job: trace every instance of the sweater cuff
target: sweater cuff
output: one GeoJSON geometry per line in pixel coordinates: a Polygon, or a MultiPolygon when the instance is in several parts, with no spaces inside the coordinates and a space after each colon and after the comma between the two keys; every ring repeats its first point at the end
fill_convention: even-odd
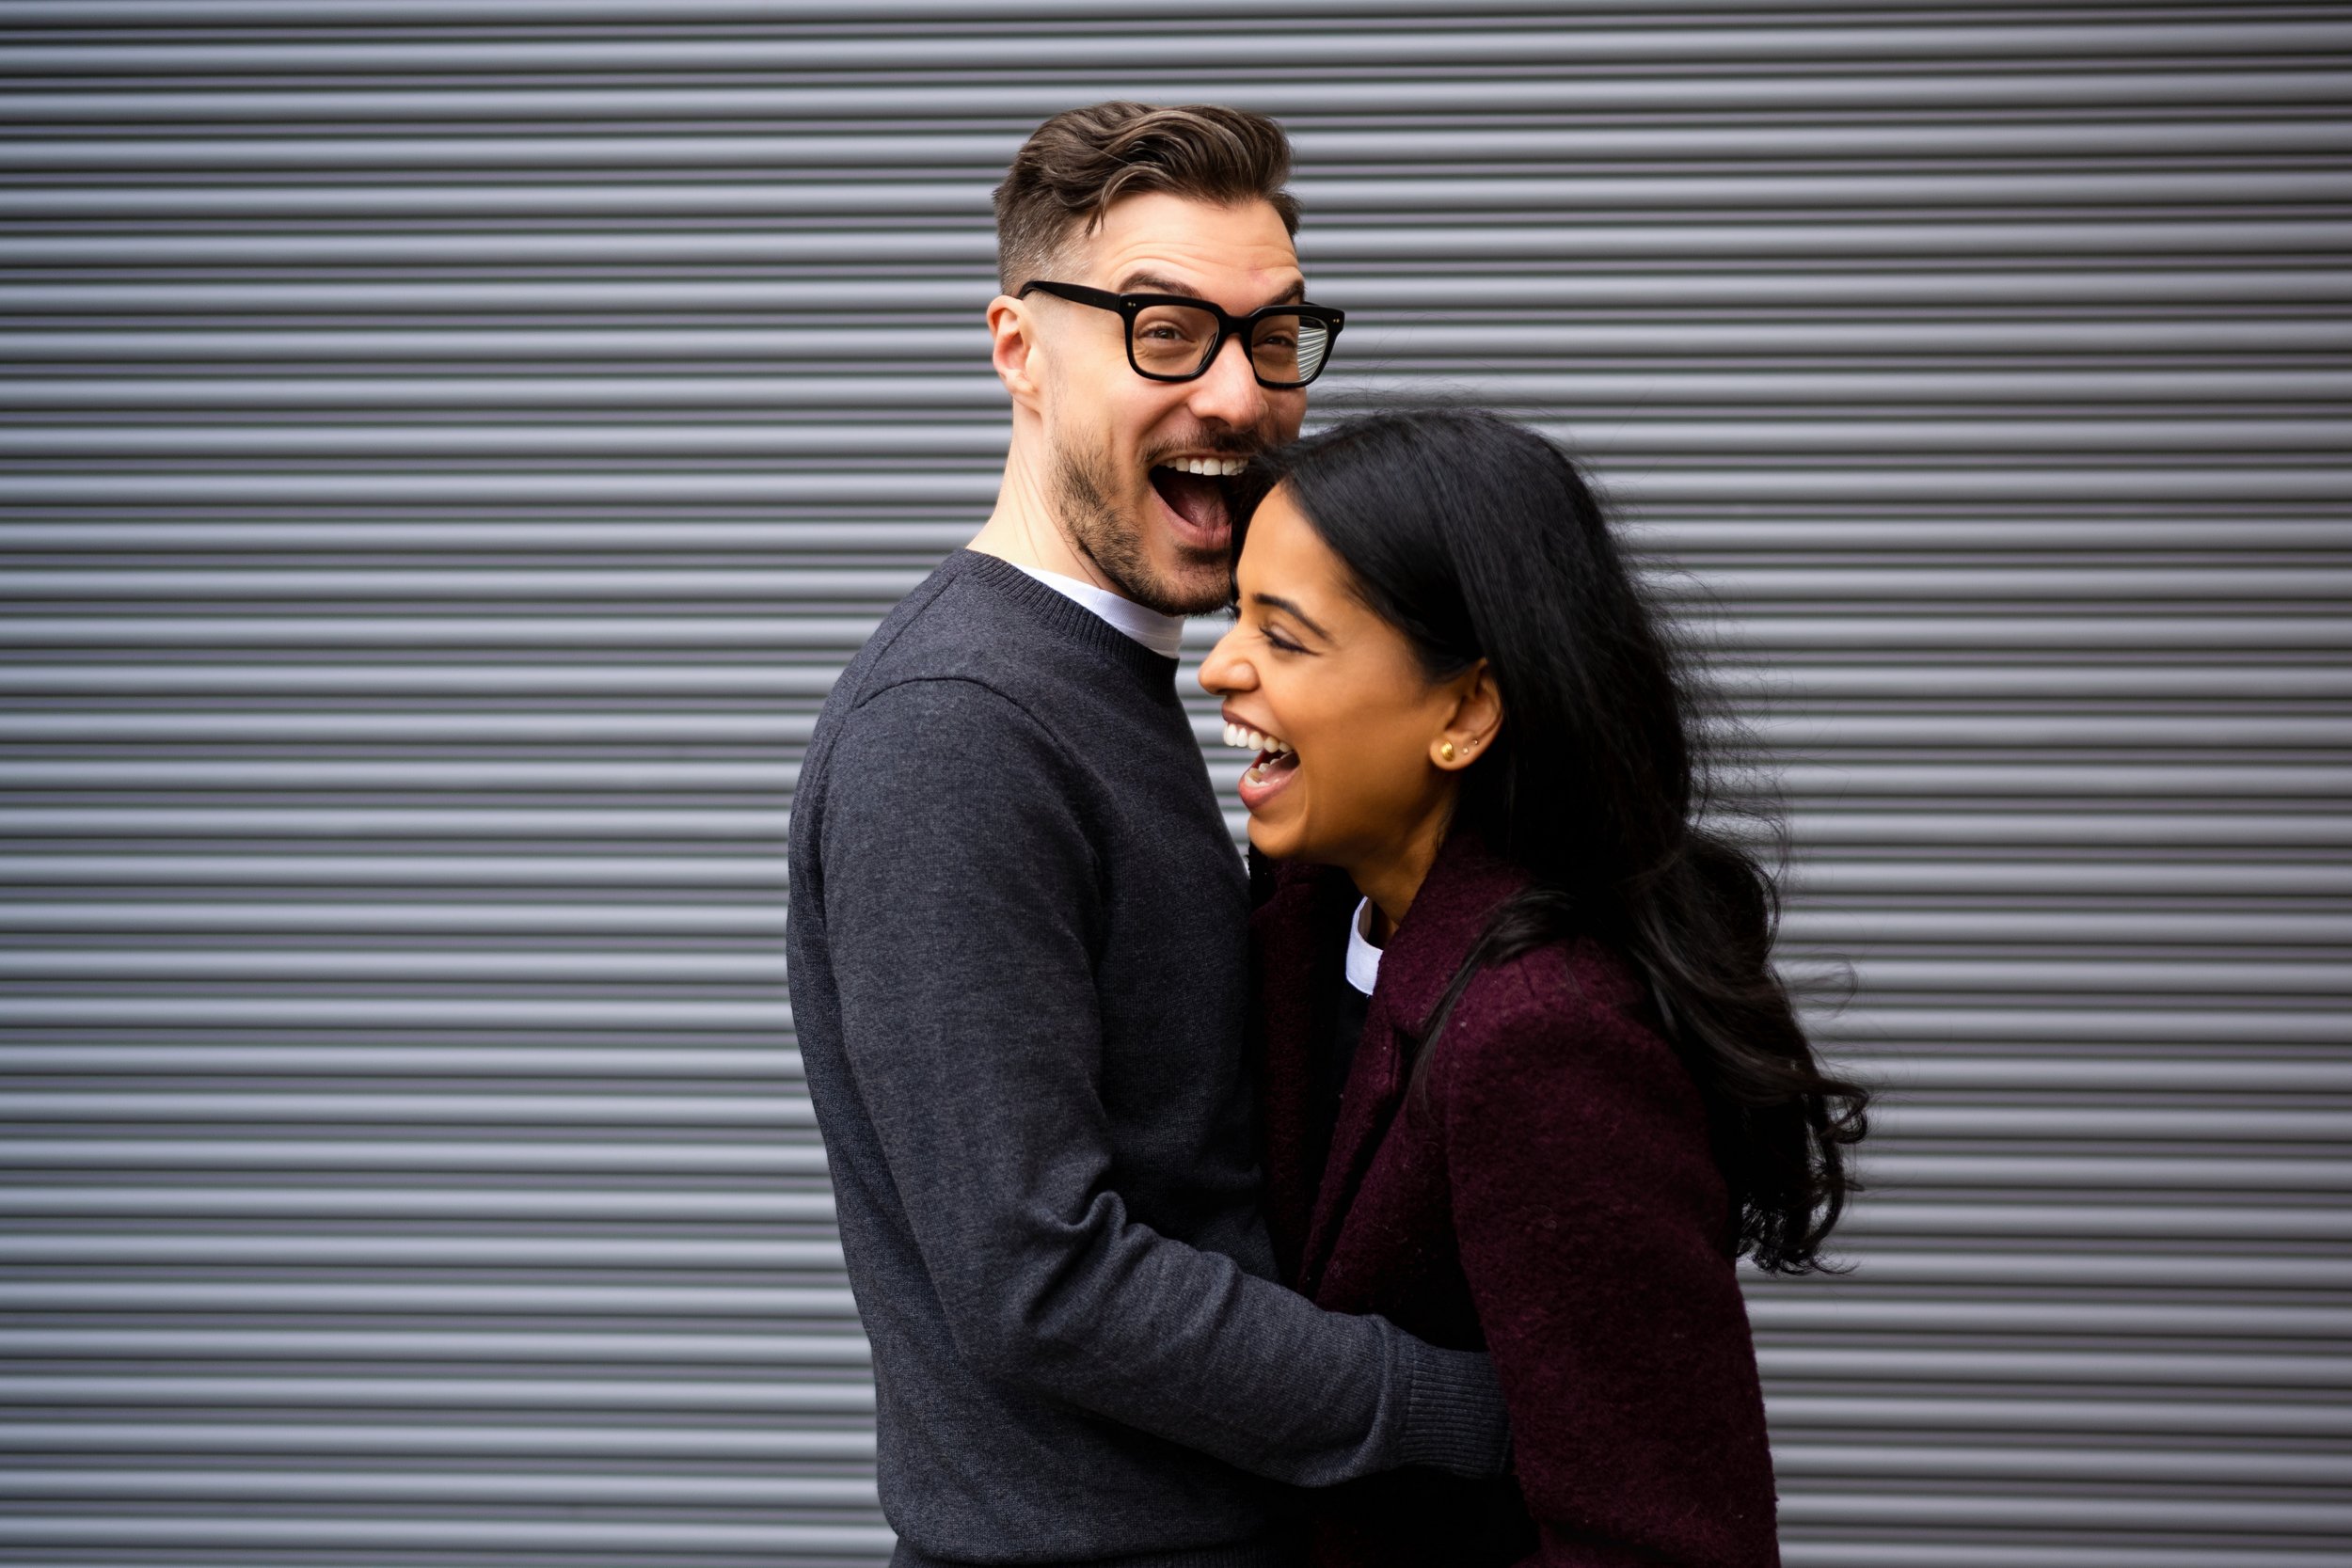
{"type": "Polygon", "coordinates": [[[1400,1336],[1406,1359],[1407,1384],[1406,1417],[1402,1444],[1401,1464],[1426,1465],[1472,1480],[1502,1476],[1508,1462],[1510,1436],[1503,1401],[1490,1357],[1484,1353],[1440,1350],[1406,1336],[1400,1336]]]}

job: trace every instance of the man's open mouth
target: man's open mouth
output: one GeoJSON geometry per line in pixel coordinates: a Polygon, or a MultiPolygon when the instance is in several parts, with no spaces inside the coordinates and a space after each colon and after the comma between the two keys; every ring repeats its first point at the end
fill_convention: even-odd
{"type": "Polygon", "coordinates": [[[1214,534],[1229,528],[1234,515],[1235,481],[1248,464],[1244,457],[1200,455],[1172,457],[1152,467],[1148,474],[1153,488],[1169,508],[1194,529],[1205,534],[1214,534]]]}

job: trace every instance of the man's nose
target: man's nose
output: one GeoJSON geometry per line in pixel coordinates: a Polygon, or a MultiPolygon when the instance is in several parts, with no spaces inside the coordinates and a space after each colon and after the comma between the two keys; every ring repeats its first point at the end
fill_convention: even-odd
{"type": "Polygon", "coordinates": [[[1246,343],[1236,335],[1221,344],[1208,370],[1192,384],[1187,403],[1190,413],[1202,420],[1216,420],[1238,429],[1254,430],[1263,422],[1268,406],[1263,389],[1257,382],[1246,343]]]}

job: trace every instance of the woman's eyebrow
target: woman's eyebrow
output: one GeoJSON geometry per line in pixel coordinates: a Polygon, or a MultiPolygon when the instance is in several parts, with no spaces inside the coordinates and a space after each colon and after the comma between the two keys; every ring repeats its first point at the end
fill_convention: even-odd
{"type": "Polygon", "coordinates": [[[1325,641],[1331,641],[1330,634],[1291,600],[1276,595],[1260,593],[1251,594],[1252,602],[1261,606],[1284,611],[1297,620],[1309,630],[1325,641]]]}

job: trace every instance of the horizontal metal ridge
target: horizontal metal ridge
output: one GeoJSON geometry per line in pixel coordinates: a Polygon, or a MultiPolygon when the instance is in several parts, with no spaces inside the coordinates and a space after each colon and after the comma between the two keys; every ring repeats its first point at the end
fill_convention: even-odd
{"type": "MultiPolygon", "coordinates": [[[[1726,24],[1641,28],[1595,20],[1578,27],[1531,27],[1512,17],[1486,24],[1457,17],[1442,27],[1356,25],[1286,28],[1279,11],[1273,24],[1248,27],[1250,44],[1271,55],[1295,55],[1320,71],[1375,62],[1422,68],[1538,64],[1591,68],[1626,62],[1736,65],[1762,72],[1792,61],[1821,69],[1842,62],[1992,60],[2081,56],[2116,60],[2321,55],[2352,51],[2352,27],[2336,21],[2266,18],[2248,24],[2145,18],[2067,22],[2044,17],[2019,24],[1931,22],[1836,28],[1726,24]]],[[[794,28],[787,21],[720,36],[594,38],[558,30],[537,38],[462,37],[419,41],[397,35],[349,39],[134,41],[137,34],[99,42],[14,43],[1,56],[15,72],[40,76],[420,71],[458,77],[526,70],[550,72],[703,71],[947,70],[958,73],[1100,66],[1107,38],[1057,26],[1020,27],[991,17],[956,27],[933,18],[924,25],[843,37],[829,28],[794,28]]],[[[1156,18],[1149,35],[1154,69],[1225,67],[1234,38],[1230,24],[1186,23],[1156,18]]]]}
{"type": "MultiPolygon", "coordinates": [[[[2111,1390],[2045,1389],[1990,1393],[1912,1389],[1876,1393],[1818,1389],[1776,1391],[1768,1395],[1768,1411],[1775,1432],[1865,1431],[1875,1444],[1890,1430],[1914,1430],[1906,1417],[1955,1433],[2094,1433],[2124,1440],[2110,1451],[2128,1455],[2147,1437],[2182,1436],[2205,1440],[2218,1451],[2228,1439],[2325,1440],[2352,1435],[2352,1415],[2340,1402],[2263,1397],[2246,1389],[2233,1398],[2217,1398],[2203,1390],[2165,1388],[2138,1397],[2115,1398],[2111,1390]]],[[[2081,1453],[2091,1447],[2076,1439],[2068,1444],[2081,1453]]]]}
{"type": "MultiPolygon", "coordinates": [[[[2018,160],[2023,167],[2062,159],[2174,159],[2186,169],[2261,155],[2279,157],[2352,148],[2352,128],[2319,115],[2266,119],[2221,109],[2195,118],[2004,120],[1955,116],[1925,121],[1891,114],[1870,128],[1861,152],[1852,127],[1764,121],[1743,124],[1502,124],[1467,102],[1410,131],[1308,120],[1289,125],[1295,158],[1306,180],[1394,173],[1429,166],[1502,170],[1562,166],[1734,169],[1767,164],[1881,168],[1913,161],[2018,160]]],[[[595,125],[561,135],[495,127],[462,137],[421,136],[382,128],[324,138],[230,126],[212,134],[123,135],[94,141],[23,136],[0,140],[0,160],[18,171],[189,172],[216,177],[259,170],[592,172],[612,176],[641,169],[751,170],[772,178],[914,167],[995,181],[1018,133],[868,118],[750,128],[717,119],[665,133],[595,125]]]]}
{"type": "MultiPolygon", "coordinates": [[[[197,562],[266,556],[330,562],[360,555],[420,556],[449,566],[484,557],[592,554],[605,559],[805,553],[811,563],[931,565],[966,543],[977,531],[973,518],[951,510],[934,519],[908,507],[895,519],[850,516],[803,504],[773,513],[718,508],[700,517],[683,510],[656,531],[591,508],[454,516],[431,511],[387,516],[372,509],[289,519],[190,509],[168,517],[90,515],[65,520],[0,515],[0,550],[99,563],[149,552],[197,562]]],[[[1632,557],[1644,566],[1727,564],[1761,556],[1792,563],[1899,565],[1915,558],[1975,556],[2075,565],[2097,560],[2174,562],[2226,558],[2246,562],[2328,556],[2352,538],[2352,523],[2291,502],[2270,515],[2250,504],[2223,518],[2178,503],[2122,520],[2090,507],[2074,515],[2048,506],[1836,517],[1804,506],[1796,515],[1770,515],[1752,506],[1689,514],[1661,509],[1619,520],[1632,557]]],[[[2029,679],[2035,671],[1979,667],[1968,673],[1984,681],[2029,679]]],[[[467,669],[409,664],[418,678],[462,679],[467,669]]],[[[663,672],[583,662],[580,670],[660,678],[663,672]]],[[[2205,670],[2175,663],[2164,673],[2191,690],[2205,670]]],[[[1204,634],[1222,621],[1215,614],[1192,618],[1187,629],[1204,634]]],[[[47,671],[56,679],[100,676],[103,669],[47,671]]],[[[304,672],[276,671],[297,681],[304,672]]],[[[35,672],[9,671],[11,681],[35,672]]]]}
{"type": "Polygon", "coordinates": [[[2113,1497],[1973,1497],[1950,1494],[1918,1499],[1877,1493],[1820,1491],[1802,1494],[1782,1502],[1781,1516],[1789,1523],[1935,1523],[1945,1526],[1977,1524],[2015,1531],[2121,1528],[2152,1532],[2223,1530],[2261,1536],[2314,1537],[2313,1544],[2325,1546],[2352,1526],[2352,1505],[2264,1498],[2218,1500],[2170,1496],[2113,1497]]]}
{"type": "MultiPolygon", "coordinates": [[[[2051,47],[2041,70],[2018,70],[2012,61],[1941,60],[1929,70],[1886,71],[1883,61],[1855,63],[1843,70],[1593,71],[1578,74],[1568,97],[1556,69],[1412,69],[1425,28],[1398,33],[1388,67],[1376,58],[1347,69],[1305,65],[1287,71],[1277,90],[1222,71],[1124,63],[1120,88],[1146,102],[1237,101],[1276,110],[1291,124],[1326,115],[1365,119],[1367,104],[1398,120],[1433,111],[1447,115],[1572,112],[1596,117],[1637,106],[1654,109],[1891,111],[1899,116],[1964,106],[2018,115],[2033,109],[2132,106],[2324,106],[2339,100],[2346,71],[2328,59],[2234,57],[2122,61],[2051,47]]],[[[628,72],[600,82],[538,72],[485,84],[450,73],[368,71],[332,88],[292,80],[147,71],[147,82],[66,77],[18,93],[21,119],[132,123],[213,119],[232,124],[446,119],[476,124],[557,119],[599,122],[709,118],[831,124],[959,124],[985,117],[1002,124],[1008,156],[1031,126],[1072,104],[1072,84],[1066,71],[997,71],[980,78],[960,59],[952,74],[870,71],[866,80],[844,82],[839,71],[779,72],[757,87],[728,80],[729,71],[628,72]]]]}
{"type": "MultiPolygon", "coordinates": [[[[402,1332],[438,1319],[461,1319],[464,1326],[438,1326],[429,1333],[533,1333],[590,1319],[675,1319],[678,1333],[697,1333],[730,1323],[729,1333],[788,1322],[805,1329],[810,1319],[835,1319],[851,1334],[860,1319],[847,1281],[830,1287],[801,1284],[655,1286],[648,1284],[505,1284],[451,1279],[410,1281],[227,1281],[223,1279],[110,1279],[0,1284],[0,1306],[27,1314],[117,1314],[112,1327],[89,1323],[91,1333],[220,1333],[218,1326],[150,1328],[167,1314],[251,1314],[266,1318],[306,1313],[311,1326],[287,1332],[282,1348],[254,1339],[255,1354],[298,1359],[321,1348],[305,1335],[342,1319],[402,1319],[402,1332]]],[[[827,1361],[846,1354],[829,1340],[813,1340],[803,1361],[827,1361]]],[[[44,1354],[34,1342],[14,1340],[0,1330],[0,1354],[44,1354]]],[[[231,1354],[199,1337],[185,1354],[231,1354]]],[[[393,1335],[375,1349],[352,1354],[403,1354],[393,1335]]],[[[535,1349],[523,1359],[542,1359],[535,1349]]]]}
{"type": "MultiPolygon", "coordinates": [[[[1631,172],[1323,170],[1298,182],[1302,199],[1342,221],[1371,213],[1542,213],[1580,209],[1598,219],[1659,211],[1691,214],[1713,208],[1748,215],[1786,211],[1830,222],[1840,209],[1927,214],[1951,209],[2069,209],[2088,223],[2105,207],[2134,216],[2146,208],[2261,209],[2339,201],[2346,195],[2346,177],[2328,167],[2054,170],[2042,164],[2002,169],[1917,167],[1890,171],[1834,166],[1789,172],[1702,165],[1631,172]]],[[[485,176],[453,182],[428,168],[394,185],[341,182],[129,182],[137,175],[119,175],[97,184],[0,184],[0,219],[170,221],[183,219],[490,218],[512,223],[543,216],[687,220],[749,214],[786,216],[796,222],[875,214],[899,218],[985,214],[993,171],[947,179],[849,180],[821,167],[742,179],[697,169],[652,182],[617,175],[602,182],[485,176]]]]}
{"type": "MultiPolygon", "coordinates": [[[[454,506],[591,504],[868,505],[898,497],[925,505],[962,503],[979,517],[996,490],[996,476],[977,467],[939,470],[681,467],[675,470],[598,467],[342,470],[43,472],[21,467],[0,477],[0,507],[157,504],[271,508],[292,505],[454,506]]],[[[2352,497],[2352,478],[2316,451],[2305,461],[2244,465],[2122,464],[2092,454],[2047,466],[2005,463],[1990,451],[1980,460],[1851,467],[1815,461],[1807,466],[1740,465],[1598,473],[1606,492],[1620,505],[1821,502],[1886,505],[2106,500],[2330,502],[2352,497]]]]}
{"type": "Polygon", "coordinates": [[[150,1551],[227,1550],[231,1552],[309,1550],[546,1552],[742,1553],[754,1560],[778,1553],[858,1554],[879,1560],[892,1550],[896,1539],[885,1527],[871,1524],[735,1522],[709,1516],[686,1520],[620,1516],[581,1519],[559,1510],[525,1518],[451,1517],[340,1513],[280,1517],[243,1511],[233,1513],[135,1513],[119,1510],[101,1515],[18,1513],[8,1519],[8,1535],[29,1546],[124,1548],[150,1551]]]}
{"type": "Polygon", "coordinates": [[[367,1177],[378,1173],[456,1172],[548,1175],[586,1172],[605,1180],[652,1177],[731,1178],[823,1177],[826,1173],[823,1150],[815,1140],[743,1142],[651,1138],[643,1133],[579,1139],[536,1135],[524,1140],[501,1134],[463,1140],[445,1135],[411,1136],[374,1127],[363,1136],[247,1135],[223,1138],[195,1128],[178,1138],[144,1126],[134,1134],[101,1131],[83,1136],[11,1135],[10,1164],[29,1170],[132,1172],[160,1170],[256,1173],[277,1180],[294,1171],[367,1177]]]}
{"type": "MultiPolygon", "coordinates": [[[[379,566],[225,570],[210,566],[56,569],[17,564],[6,579],[9,597],[32,601],[54,598],[264,600],[357,598],[613,598],[646,607],[677,598],[721,601],[752,598],[893,602],[923,580],[920,570],[836,566],[649,569],[634,563],[599,568],[482,566],[465,569],[379,566]]],[[[1709,572],[1703,592],[1729,603],[1986,599],[2005,603],[2161,600],[2332,604],[2352,596],[2352,567],[2317,562],[2300,567],[2234,562],[2134,566],[1924,564],[1908,570],[1872,563],[1841,568],[1811,564],[1722,566],[1709,572]]],[[[1659,587],[1669,593],[1677,585],[1668,578],[1659,587]]]]}
{"type": "Polygon", "coordinates": [[[471,1370],[464,1375],[322,1372],[209,1374],[168,1370],[114,1375],[92,1373],[0,1374],[0,1402],[37,1406],[83,1405],[96,1413],[110,1408],[310,1408],[443,1409],[521,1415],[550,1410],[632,1412],[855,1415],[872,1411],[874,1401],[870,1379],[852,1375],[830,1382],[807,1377],[786,1379],[771,1367],[765,1377],[747,1377],[739,1367],[657,1380],[562,1370],[533,1377],[471,1370]]]}
{"type": "Polygon", "coordinates": [[[484,1470],[310,1471],[297,1468],[103,1469],[46,1465],[0,1475],[0,1497],[52,1502],[146,1503],[165,1500],[230,1504],[242,1501],[423,1503],[456,1506],[542,1505],[609,1510],[630,1508],[871,1508],[875,1485],[870,1473],[843,1476],[628,1474],[603,1470],[570,1472],[484,1470]]]}
{"type": "MultiPolygon", "coordinates": [[[[349,1330],[321,1327],[0,1329],[0,1357],[39,1365],[83,1360],[166,1363],[215,1361],[249,1363],[326,1361],[356,1367],[411,1361],[441,1365],[476,1360],[509,1369],[564,1363],[623,1370],[756,1366],[770,1370],[865,1369],[872,1357],[864,1335],[851,1323],[831,1334],[741,1331],[697,1323],[660,1332],[585,1331],[540,1324],[521,1329],[485,1327],[444,1330],[370,1327],[349,1330]]],[[[810,1307],[803,1292],[767,1291],[767,1307],[774,1315],[810,1307]]],[[[850,1305],[846,1287],[821,1295],[823,1310],[847,1319],[850,1305]]]]}
{"type": "MultiPolygon", "coordinates": [[[[833,1226],[835,1210],[829,1189],[665,1187],[632,1184],[544,1188],[480,1185],[402,1185],[380,1178],[364,1186],[332,1187],[275,1182],[210,1184],[190,1175],[163,1185],[141,1185],[135,1178],[103,1185],[0,1187],[0,1212],[26,1221],[61,1217],[88,1221],[167,1218],[247,1219],[423,1220],[466,1225],[487,1220],[554,1226],[584,1220],[618,1227],[676,1223],[833,1226]]],[[[552,1233],[533,1233],[532,1245],[596,1249],[623,1239],[610,1234],[571,1241],[552,1233]]],[[[54,1232],[26,1230],[25,1241],[54,1242],[54,1232]]],[[[699,1243],[675,1240],[665,1244],[690,1248],[699,1243]]]]}
{"type": "MultiPolygon", "coordinates": [[[[1871,346],[1858,317],[1868,311],[1910,313],[1889,325],[1899,334],[1910,320],[1968,322],[1986,330],[1984,349],[2009,342],[2079,343],[2078,332],[2120,347],[2125,325],[2144,331],[2143,350],[2187,342],[2231,345],[2240,325],[2269,341],[2277,307],[2344,302],[2352,283],[2339,269],[2310,270],[2252,258],[2126,257],[2094,273],[1937,268],[1932,262],[1897,271],[1826,258],[1814,266],[1729,273],[1531,269],[1465,274],[1436,261],[1422,273],[1315,258],[1315,289],[1351,307],[1379,307],[1369,327],[1441,331],[1487,311],[1543,325],[1564,312],[1573,327],[1610,331],[1590,311],[1684,311],[1719,322],[1724,312],[1806,309],[1830,341],[1871,346]],[[2133,310],[2123,323],[2071,319],[2052,307],[2133,310]],[[1439,293],[1457,308],[1440,316],[1420,303],[1439,293]],[[2185,319],[2167,309],[2197,306],[2185,319]]],[[[556,276],[520,279],[461,272],[421,275],[366,269],[253,282],[213,277],[154,278],[137,270],[93,276],[21,276],[0,278],[0,308],[48,325],[56,317],[97,312],[123,331],[145,316],[259,315],[292,325],[312,313],[492,312],[502,328],[541,316],[588,311],[661,318],[744,312],[771,325],[779,314],[879,308],[903,323],[926,313],[969,323],[995,291],[987,266],[963,263],[928,277],[794,274],[750,277],[699,268],[686,288],[677,277],[556,276]]],[[[1728,342],[1772,326],[1732,319],[1728,342]]],[[[2309,322],[2326,342],[2340,329],[2325,319],[2309,322]]],[[[1736,135],[1770,135],[1770,127],[1743,124],[1736,135]]]]}
{"type": "Polygon", "coordinates": [[[1803,1345],[1759,1343],[1757,1360],[1766,1376],[1871,1385],[1899,1379],[1920,1384],[2128,1386],[2160,1389],[2274,1388],[2317,1394],[2352,1386],[2352,1367],[2324,1345],[2305,1354],[2257,1351],[2149,1350],[2074,1347],[2058,1350],[1894,1347],[1850,1343],[1803,1345]]]}
{"type": "Polygon", "coordinates": [[[88,1420],[56,1421],[39,1418],[0,1420],[0,1451],[45,1454],[169,1453],[183,1456],[256,1454],[462,1457],[480,1463],[556,1457],[649,1462],[799,1464],[872,1461],[876,1448],[871,1426],[845,1423],[791,1427],[631,1423],[622,1417],[606,1417],[590,1425],[572,1421],[540,1424],[524,1416],[493,1421],[341,1422],[256,1415],[234,1420],[159,1418],[97,1413],[88,1420]]]}
{"type": "MultiPolygon", "coordinates": [[[[414,1266],[523,1270],[593,1267],[840,1274],[844,1263],[839,1239],[758,1234],[691,1237],[510,1233],[427,1235],[268,1231],[246,1233],[109,1229],[86,1235],[30,1229],[0,1239],[0,1257],[17,1263],[53,1264],[75,1261],[167,1266],[178,1261],[217,1267],[277,1263],[298,1259],[325,1266],[398,1269],[414,1266]]],[[[387,1290],[385,1311],[426,1299],[429,1292],[450,1291],[448,1310],[511,1310],[531,1305],[513,1286],[485,1282],[372,1281],[364,1286],[274,1279],[255,1287],[182,1278],[141,1280],[141,1286],[161,1291],[152,1310],[197,1309],[207,1293],[260,1288],[289,1290],[288,1306],[368,1308],[361,1290],[387,1290]]],[[[93,1301],[113,1294],[116,1310],[139,1308],[121,1298],[119,1281],[27,1278],[0,1284],[19,1307],[88,1290],[93,1301]]],[[[673,1286],[632,1278],[625,1284],[584,1284],[577,1280],[530,1288],[554,1291],[546,1311],[571,1300],[571,1311],[608,1310],[592,1305],[617,1291],[645,1300],[673,1286]]],[[[820,1226],[832,1219],[830,1208],[816,1217],[820,1226]]],[[[710,1219],[733,1218],[714,1208],[710,1219]]]]}

